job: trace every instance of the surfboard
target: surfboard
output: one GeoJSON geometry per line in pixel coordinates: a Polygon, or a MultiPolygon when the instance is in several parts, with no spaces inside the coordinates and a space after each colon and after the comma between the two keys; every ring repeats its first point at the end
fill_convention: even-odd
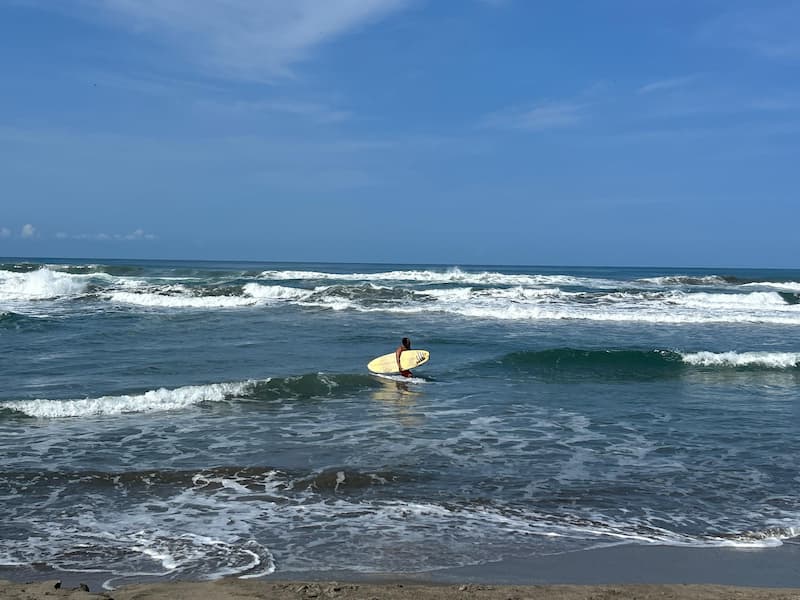
{"type": "MultiPolygon", "coordinates": [[[[381,374],[399,373],[397,366],[396,354],[393,352],[376,358],[369,362],[367,367],[371,372],[381,374]]],[[[428,351],[412,349],[402,352],[400,359],[402,369],[407,370],[415,368],[425,363],[429,360],[430,355],[428,351]]]]}

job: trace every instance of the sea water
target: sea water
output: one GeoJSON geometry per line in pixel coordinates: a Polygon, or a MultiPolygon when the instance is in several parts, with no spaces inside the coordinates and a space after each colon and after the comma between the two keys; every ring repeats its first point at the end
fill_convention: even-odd
{"type": "Polygon", "coordinates": [[[795,540],[800,533],[800,271],[188,262],[0,259],[0,568],[96,571],[118,582],[130,577],[194,578],[279,576],[281,572],[343,570],[361,573],[415,573],[513,558],[579,551],[614,544],[769,547],[795,540]],[[394,350],[405,335],[432,357],[411,379],[372,376],[365,368],[371,358],[394,350]]]}

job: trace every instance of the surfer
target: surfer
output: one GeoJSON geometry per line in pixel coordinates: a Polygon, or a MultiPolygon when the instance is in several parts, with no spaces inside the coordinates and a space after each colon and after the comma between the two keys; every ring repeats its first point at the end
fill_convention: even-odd
{"type": "Polygon", "coordinates": [[[409,370],[403,370],[401,366],[400,357],[403,352],[411,349],[411,342],[409,338],[405,337],[401,339],[401,345],[397,348],[395,353],[396,357],[397,365],[401,375],[405,377],[412,377],[412,372],[409,370]]]}

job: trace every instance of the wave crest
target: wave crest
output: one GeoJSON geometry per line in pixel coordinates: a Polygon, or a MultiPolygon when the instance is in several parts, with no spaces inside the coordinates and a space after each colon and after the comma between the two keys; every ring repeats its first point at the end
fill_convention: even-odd
{"type": "Polygon", "coordinates": [[[601,377],[605,379],[618,377],[633,378],[667,377],[679,374],[691,368],[720,369],[747,369],[780,370],[795,369],[800,366],[800,352],[681,352],[670,350],[606,349],[587,349],[560,348],[538,351],[521,351],[508,354],[501,358],[499,363],[502,367],[530,372],[548,377],[557,377],[561,375],[571,378],[582,376],[588,378],[601,377]]]}
{"type": "Polygon", "coordinates": [[[331,375],[317,373],[295,376],[233,382],[186,386],[172,389],[159,388],[139,394],[104,396],[93,398],[60,400],[48,399],[22,400],[0,402],[0,411],[9,411],[11,415],[20,414],[30,417],[47,419],[93,416],[106,416],[130,413],[142,413],[180,410],[206,402],[238,401],[263,401],[287,399],[306,399],[345,395],[361,390],[380,387],[380,383],[368,375],[331,375]]]}
{"type": "Polygon", "coordinates": [[[219,402],[245,393],[253,387],[256,382],[249,381],[237,383],[221,383],[181,387],[176,389],[161,388],[134,395],[104,396],[96,398],[65,400],[42,399],[13,401],[0,403],[0,408],[17,412],[31,417],[42,418],[57,418],[124,414],[133,413],[153,412],[183,409],[204,402],[219,402]]]}
{"type": "Polygon", "coordinates": [[[683,354],[682,359],[686,364],[707,367],[726,367],[730,368],[749,367],[760,367],[770,369],[789,369],[796,368],[800,362],[800,353],[792,352],[745,352],[741,353],[731,352],[716,353],[704,351],[702,352],[683,354]]]}
{"type": "Polygon", "coordinates": [[[41,300],[81,295],[85,292],[89,284],[88,277],[59,272],[45,267],[32,271],[15,272],[11,271],[0,271],[0,300],[41,300]]]}

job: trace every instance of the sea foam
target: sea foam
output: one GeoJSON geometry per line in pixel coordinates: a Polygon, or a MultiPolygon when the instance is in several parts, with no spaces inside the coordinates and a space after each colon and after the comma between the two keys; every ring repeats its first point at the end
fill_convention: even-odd
{"type": "Polygon", "coordinates": [[[786,282],[757,282],[745,284],[741,287],[754,287],[775,289],[781,291],[800,292],[800,282],[788,281],[786,282]]]}
{"type": "Polygon", "coordinates": [[[256,283],[248,283],[243,286],[243,292],[248,296],[260,300],[296,300],[306,298],[313,291],[280,285],[270,285],[268,286],[256,283]]]}
{"type": "Polygon", "coordinates": [[[468,272],[455,267],[443,271],[427,270],[400,270],[369,273],[336,273],[312,271],[298,271],[276,270],[264,271],[258,276],[263,279],[276,280],[316,280],[402,282],[410,282],[420,284],[446,284],[459,283],[467,285],[553,286],[558,285],[564,286],[611,287],[619,286],[621,282],[602,279],[578,277],[566,275],[520,274],[507,274],[496,272],[468,272]]]}
{"type": "Polygon", "coordinates": [[[48,268],[42,268],[35,271],[21,273],[5,271],[0,271],[0,300],[37,300],[79,295],[85,292],[88,284],[88,276],[76,275],[54,271],[48,268]]]}
{"type": "Polygon", "coordinates": [[[125,292],[119,291],[109,294],[108,298],[111,302],[157,308],[200,308],[204,309],[219,308],[229,308],[247,306],[251,306],[257,303],[257,299],[251,296],[229,296],[225,295],[215,296],[196,296],[189,293],[165,294],[150,292],[125,292]]]}
{"type": "Polygon", "coordinates": [[[40,399],[4,402],[0,404],[0,408],[16,411],[32,417],[43,418],[55,418],[110,415],[164,411],[181,409],[204,402],[219,402],[245,393],[253,388],[257,382],[253,381],[234,383],[221,383],[193,386],[187,386],[174,389],[161,388],[134,395],[105,396],[94,398],[63,400],[40,399]]]}
{"type": "Polygon", "coordinates": [[[683,362],[696,366],[719,367],[762,367],[779,369],[796,368],[800,360],[800,353],[792,352],[745,352],[741,353],[733,352],[716,353],[705,351],[702,352],[690,353],[682,355],[683,362]]]}

